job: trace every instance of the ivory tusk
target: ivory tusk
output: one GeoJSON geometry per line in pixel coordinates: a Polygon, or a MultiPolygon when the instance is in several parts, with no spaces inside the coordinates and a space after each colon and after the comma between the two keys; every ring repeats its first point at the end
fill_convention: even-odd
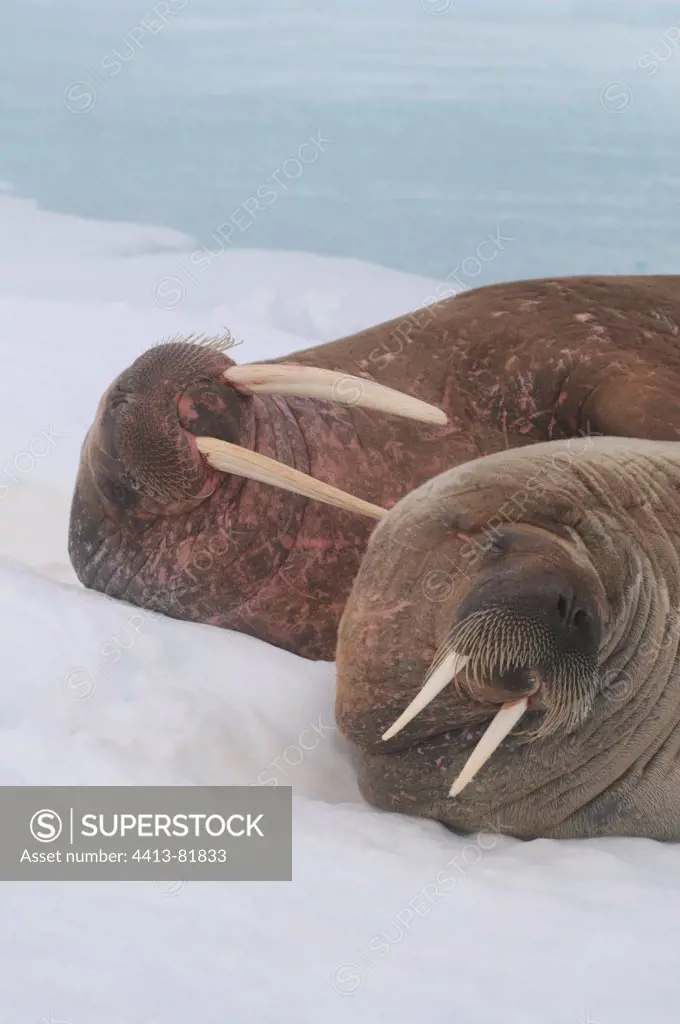
{"type": "Polygon", "coordinates": [[[380,520],[387,514],[387,510],[372,504],[268,457],[231,443],[211,437],[199,436],[196,441],[199,450],[215,470],[235,474],[322,502],[342,509],[371,517],[380,520]]]}
{"type": "Polygon", "coordinates": [[[383,741],[391,739],[416,717],[452,680],[465,666],[470,659],[466,656],[451,650],[428,675],[421,689],[405,710],[394,723],[382,736],[383,741]]]}
{"type": "Polygon", "coordinates": [[[249,364],[232,366],[224,372],[224,377],[236,387],[250,393],[275,394],[315,398],[351,406],[367,408],[432,424],[443,425],[447,423],[447,416],[443,411],[417,398],[379,384],[375,381],[337,371],[289,363],[275,364],[249,364]]]}
{"type": "Polygon", "coordinates": [[[449,791],[449,796],[454,797],[460,794],[504,740],[528,708],[528,698],[523,698],[518,701],[503,704],[474,749],[456,780],[449,791]]]}

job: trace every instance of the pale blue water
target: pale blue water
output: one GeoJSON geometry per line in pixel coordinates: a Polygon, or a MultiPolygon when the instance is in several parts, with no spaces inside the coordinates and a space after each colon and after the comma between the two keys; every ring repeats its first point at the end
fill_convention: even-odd
{"type": "Polygon", "coordinates": [[[94,217],[162,224],[178,228],[215,247],[211,235],[278,172],[274,200],[254,214],[237,213],[230,244],[267,249],[296,249],[375,260],[388,266],[443,277],[470,257],[461,278],[468,284],[556,273],[680,270],[678,235],[680,50],[672,29],[680,24],[680,4],[639,0],[458,0],[440,15],[448,0],[264,0],[0,0],[0,177],[50,209],[94,217]],[[478,271],[475,256],[479,242],[498,229],[512,240],[478,271]],[[300,145],[318,131],[331,142],[299,173],[295,162],[300,145]]]}

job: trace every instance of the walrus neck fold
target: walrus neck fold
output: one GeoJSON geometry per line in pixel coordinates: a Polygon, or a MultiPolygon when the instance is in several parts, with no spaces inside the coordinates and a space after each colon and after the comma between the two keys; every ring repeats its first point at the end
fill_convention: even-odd
{"type": "MultiPolygon", "coordinates": [[[[617,564],[620,576],[617,592],[612,595],[612,618],[601,645],[599,699],[593,710],[593,728],[599,728],[629,706],[630,700],[654,707],[672,666],[678,657],[678,643],[680,639],[680,614],[670,597],[668,588],[655,563],[660,552],[648,551],[641,545],[613,533],[611,517],[601,517],[597,527],[590,523],[591,538],[597,532],[599,539],[599,558],[613,565],[617,564]]],[[[663,571],[670,577],[680,577],[680,561],[667,550],[663,554],[663,571]]]]}

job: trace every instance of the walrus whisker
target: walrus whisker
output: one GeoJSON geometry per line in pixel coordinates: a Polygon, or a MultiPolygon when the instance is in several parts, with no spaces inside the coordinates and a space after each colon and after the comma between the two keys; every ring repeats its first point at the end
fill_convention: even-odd
{"type": "Polygon", "coordinates": [[[467,664],[468,658],[452,650],[434,669],[429,672],[421,689],[405,710],[394,723],[382,736],[383,741],[389,740],[404,728],[411,721],[442,691],[467,664]]]}
{"type": "Polygon", "coordinates": [[[504,704],[498,712],[482,736],[451,787],[449,793],[449,797],[455,797],[459,795],[489,759],[520,719],[527,709],[528,705],[528,698],[523,698],[518,701],[504,704]]]}
{"type": "Polygon", "coordinates": [[[273,364],[252,364],[232,366],[224,372],[224,377],[232,384],[250,393],[275,394],[315,398],[352,406],[367,408],[442,426],[447,423],[447,416],[443,411],[432,405],[414,397],[371,380],[332,370],[289,363],[273,364]]]}
{"type": "Polygon", "coordinates": [[[430,675],[438,667],[441,662],[456,651],[467,656],[465,668],[465,677],[467,684],[471,683],[470,674],[477,678],[488,678],[495,674],[501,675],[512,667],[523,663],[523,645],[516,635],[516,631],[497,621],[497,616],[490,615],[488,610],[482,610],[473,613],[455,626],[447,635],[435,654],[429,670],[430,675]]]}
{"type": "Polygon", "coordinates": [[[380,520],[387,514],[387,510],[361,499],[277,461],[246,448],[215,438],[200,436],[196,438],[197,447],[212,467],[221,472],[235,474],[328,504],[338,508],[364,515],[380,520]]]}

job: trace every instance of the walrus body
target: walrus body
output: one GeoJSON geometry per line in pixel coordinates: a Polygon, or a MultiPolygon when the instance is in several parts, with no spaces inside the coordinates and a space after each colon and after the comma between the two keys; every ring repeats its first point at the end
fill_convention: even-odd
{"type": "Polygon", "coordinates": [[[445,426],[421,425],[349,404],[246,393],[226,383],[222,375],[233,363],[222,351],[181,341],[158,346],[143,354],[104,394],[84,445],[72,507],[69,548],[75,571],[86,586],[172,616],[243,631],[310,658],[333,658],[338,624],[374,524],[370,520],[242,477],[214,472],[196,449],[195,436],[206,434],[261,453],[388,509],[405,495],[445,469],[506,448],[594,433],[672,440],[680,435],[680,277],[575,278],[496,285],[460,295],[327,345],[292,354],[286,361],[370,378],[442,408],[449,418],[445,426]]]}
{"type": "Polygon", "coordinates": [[[355,747],[361,791],[369,802],[385,809],[435,818],[460,831],[499,831],[522,837],[571,838],[621,834],[680,841],[680,444],[602,437],[550,443],[493,455],[443,473],[400,501],[373,533],[341,622],[338,645],[337,725],[355,747]],[[527,714],[464,790],[452,798],[448,790],[500,706],[529,695],[527,714]],[[402,728],[387,730],[419,691],[431,665],[455,650],[468,658],[463,669],[402,728]]]}

